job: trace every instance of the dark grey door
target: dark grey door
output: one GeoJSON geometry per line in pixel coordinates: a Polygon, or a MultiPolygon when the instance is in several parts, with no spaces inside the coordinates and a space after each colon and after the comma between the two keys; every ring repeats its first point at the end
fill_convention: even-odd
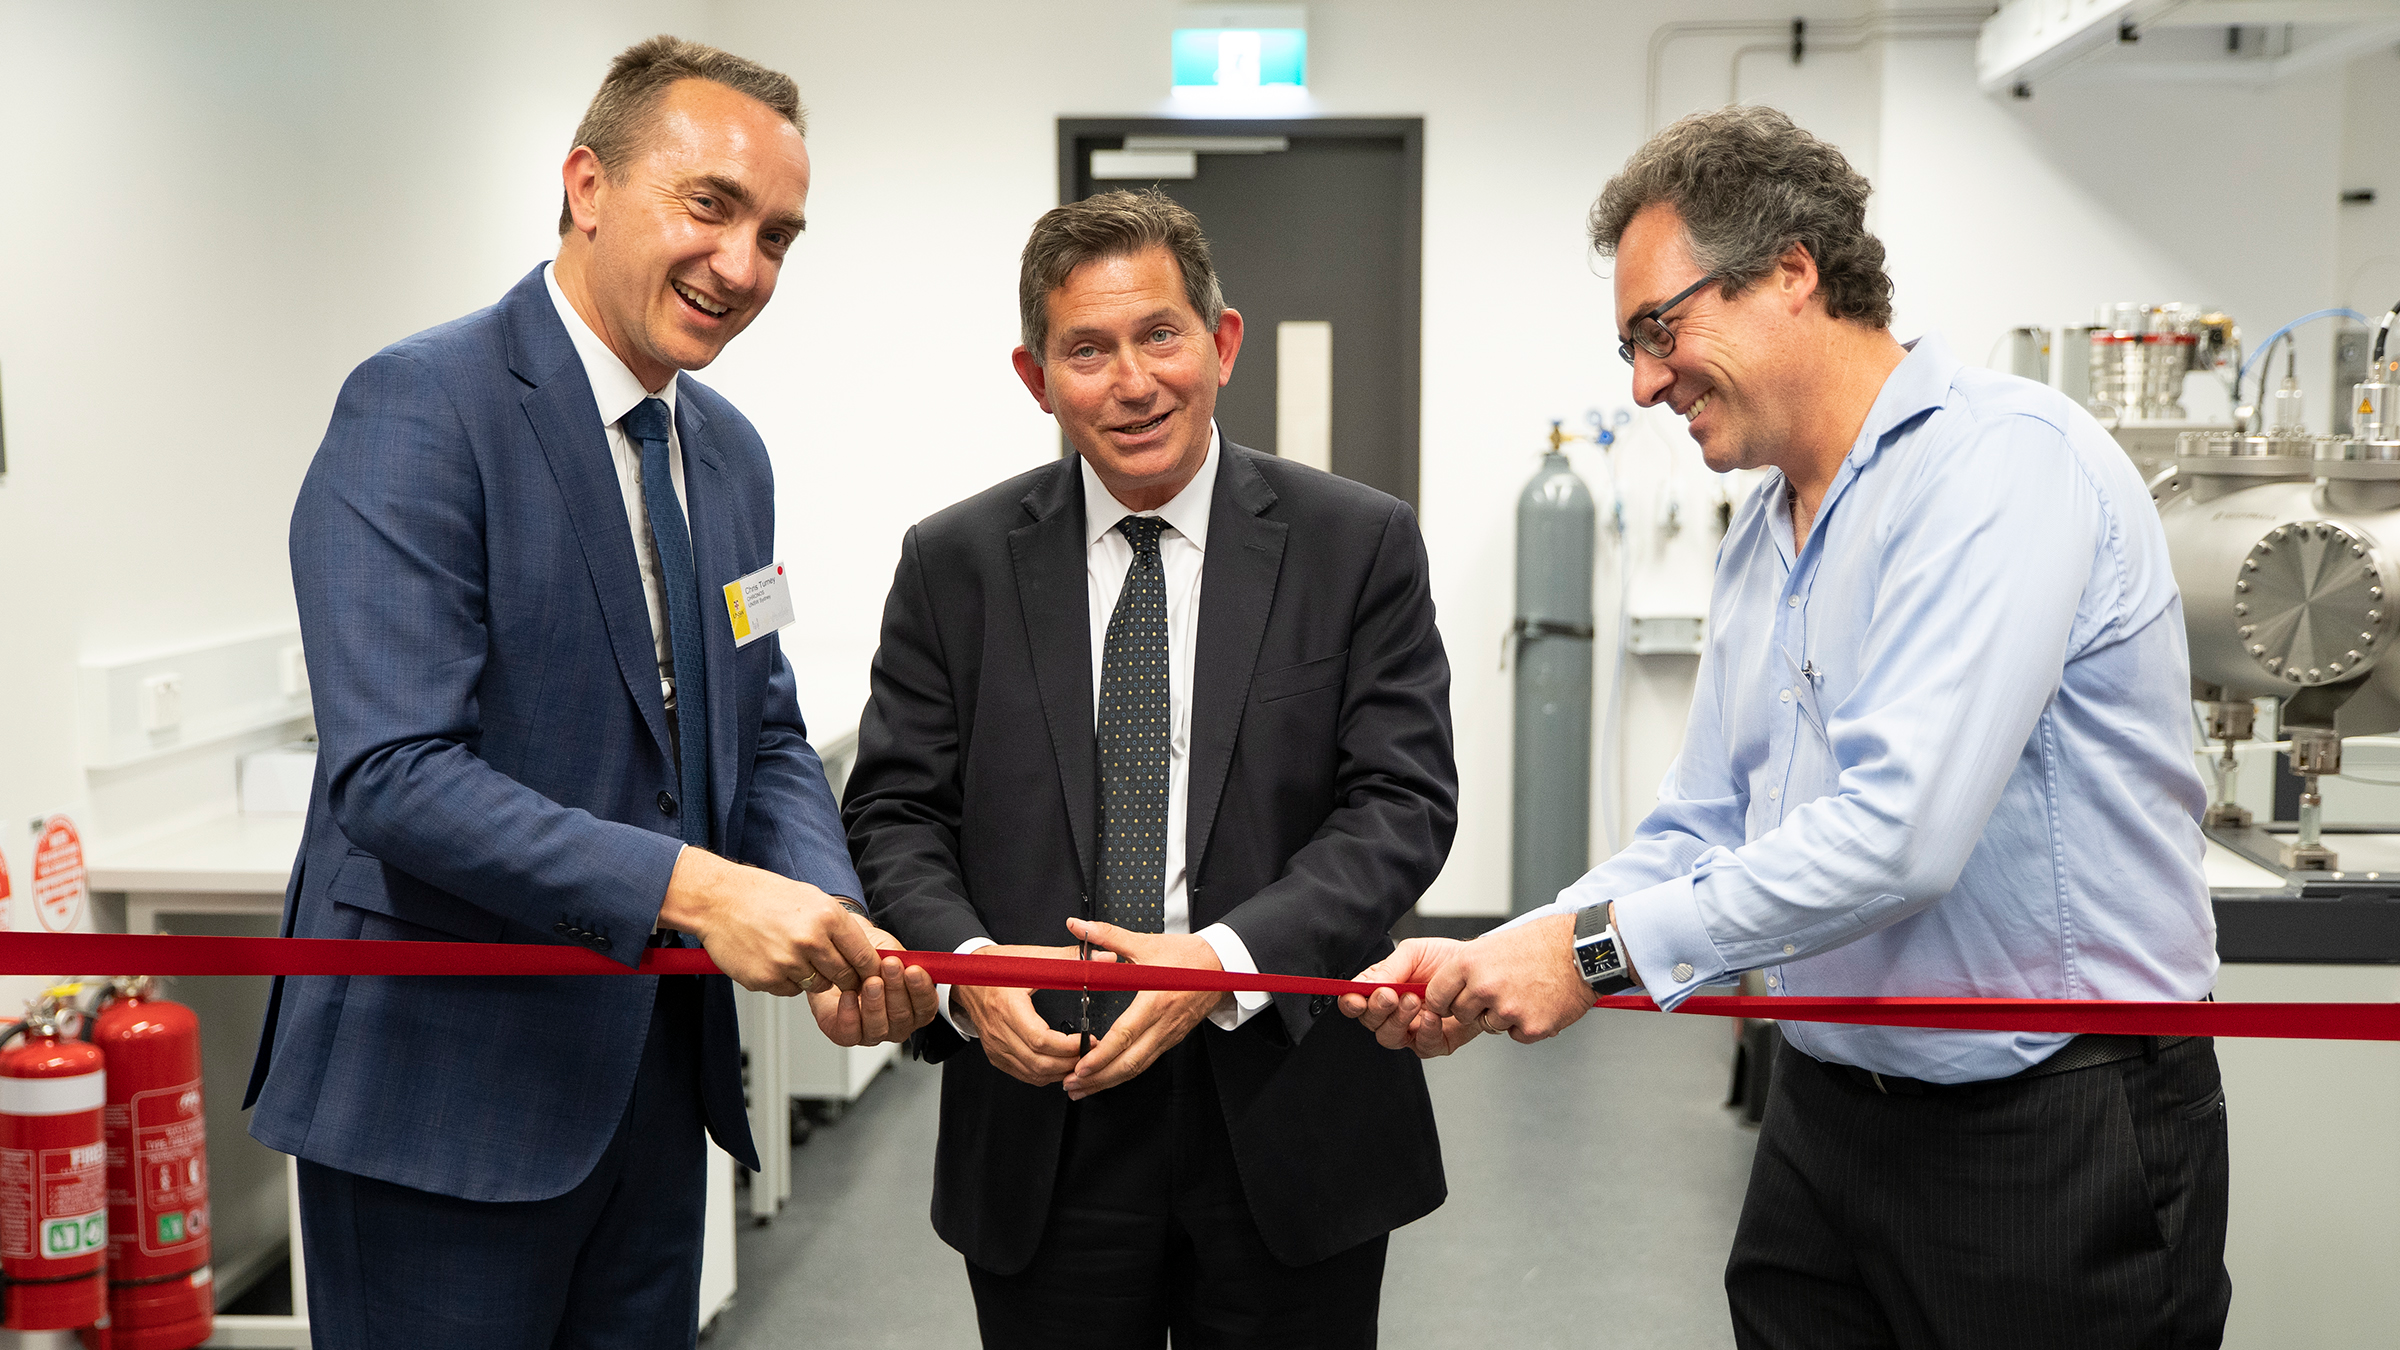
{"type": "Polygon", "coordinates": [[[1283,137],[1289,148],[1274,153],[1200,154],[1195,178],[1158,181],[1155,185],[1196,213],[1209,236],[1226,302],[1244,316],[1247,334],[1233,380],[1219,395],[1219,421],[1230,440],[1280,454],[1277,443],[1278,325],[1288,320],[1331,324],[1331,468],[1415,504],[1418,498],[1422,119],[1320,119],[1281,121],[1123,118],[1059,120],[1061,200],[1080,200],[1098,191],[1146,184],[1092,178],[1091,151],[1120,149],[1128,136],[1283,137]]]}

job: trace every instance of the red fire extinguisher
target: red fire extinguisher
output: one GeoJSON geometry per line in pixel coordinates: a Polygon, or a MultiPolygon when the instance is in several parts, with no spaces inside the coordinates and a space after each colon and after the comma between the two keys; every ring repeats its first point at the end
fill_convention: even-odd
{"type": "Polygon", "coordinates": [[[150,977],[118,977],[96,1020],[93,1036],[107,1063],[106,1125],[110,1317],[114,1350],[183,1350],[203,1343],[212,1332],[214,1303],[198,1019],[189,1007],[153,996],[150,977]]]}
{"type": "Polygon", "coordinates": [[[103,1124],[106,1083],[101,1050],[62,1033],[62,1021],[81,1012],[69,1003],[81,986],[67,985],[49,991],[29,1005],[25,1020],[0,1034],[0,1280],[6,1280],[4,1328],[15,1330],[57,1330],[107,1326],[107,1172],[103,1124]]]}

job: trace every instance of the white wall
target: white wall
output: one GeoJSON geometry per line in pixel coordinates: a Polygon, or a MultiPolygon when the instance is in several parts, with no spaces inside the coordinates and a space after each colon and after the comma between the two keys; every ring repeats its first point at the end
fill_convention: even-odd
{"type": "MultiPolygon", "coordinates": [[[[915,3],[443,4],[372,8],[265,3],[56,5],[0,0],[0,47],[16,58],[0,94],[0,150],[14,191],[0,222],[0,352],[12,467],[0,490],[0,845],[25,890],[25,817],[68,808],[103,842],[156,825],[156,803],[116,810],[82,770],[68,715],[76,661],[291,622],[283,543],[290,502],[343,373],[381,344],[489,302],[553,247],[556,161],[609,54],[661,28],[724,43],[793,72],[812,108],[812,224],[771,311],[705,376],[751,413],[777,451],[784,557],[819,576],[794,653],[805,709],[827,731],[854,721],[899,533],[910,520],[1056,452],[1055,435],[1009,374],[1015,256],[1029,222],[1055,201],[1055,117],[1163,109],[1169,3],[915,3]]],[[[1460,839],[1428,910],[1496,911],[1506,902],[1509,711],[1496,645],[1511,616],[1511,512],[1549,420],[1628,405],[1605,274],[1581,235],[1589,199],[1645,134],[1644,50],[1660,11],[1627,1],[1323,0],[1311,6],[1313,110],[1426,117],[1423,514],[1453,666],[1463,793],[1460,839]]],[[[2400,190],[2336,218],[2334,189],[2389,162],[2390,56],[2364,58],[2372,74],[2213,95],[2208,117],[2132,121],[2106,81],[2046,86],[2026,104],[1976,95],[1961,39],[1741,61],[1740,93],[1779,104],[1850,151],[1879,185],[1874,222],[1890,246],[1904,336],[1936,327],[1972,362],[2011,324],[2079,319],[2094,302],[2126,298],[2223,301],[2255,336],[2308,307],[2400,288],[2389,220],[2400,190]]],[[[1644,603],[1671,607],[1705,584],[1714,488],[1671,419],[1654,415],[1618,454],[1644,603]],[[1662,480],[1675,479],[1695,526],[1665,545],[1647,533],[1662,480]]],[[[1673,755],[1691,672],[1686,658],[1631,662],[1623,781],[1637,807],[1673,755]]],[[[1662,61],[1661,116],[1723,101],[1738,37],[1678,40],[1662,61]]],[[[1736,0],[1700,16],[1784,22],[1788,9],[1736,0]]],[[[212,762],[186,772],[231,792],[230,771],[212,762]]],[[[2303,376],[2322,381],[2322,346],[2304,349],[2303,376]]]]}
{"type": "MultiPolygon", "coordinates": [[[[1973,89],[1970,43],[1898,45],[1887,50],[1877,225],[1889,247],[1898,293],[1896,331],[1942,328],[1963,360],[1981,362],[2009,326],[2086,322],[2096,302],[2186,300],[2225,307],[2253,345],[2300,313],[2341,302],[2335,281],[2334,242],[2343,81],[2338,70],[2273,86],[2211,86],[2206,116],[2127,116],[2127,111],[2191,91],[2184,86],[2122,83],[2102,67],[2087,67],[2022,101],[1986,99],[1973,89]]],[[[2317,428],[2324,429],[2332,330],[2322,323],[2301,331],[2300,368],[2317,428]]]]}
{"type": "Polygon", "coordinates": [[[328,7],[302,3],[54,5],[0,2],[0,48],[12,56],[0,93],[0,157],[11,189],[0,223],[0,376],[5,382],[9,472],[0,481],[0,839],[20,900],[27,890],[29,816],[67,810],[98,852],[232,802],[234,746],[182,755],[132,771],[86,775],[75,735],[75,665],[292,625],[285,537],[292,500],[345,372],[384,343],[487,302],[554,246],[555,172],[576,117],[608,55],[660,26],[695,22],[699,6],[625,5],[328,7]]]}
{"type": "Polygon", "coordinates": [[[2377,193],[2373,203],[2339,206],[2335,232],[2334,289],[2339,300],[2377,320],[2400,299],[2400,135],[2395,135],[2395,96],[2400,93],[2400,47],[2360,57],[2347,71],[2340,116],[2340,189],[2372,189],[2377,193]]]}

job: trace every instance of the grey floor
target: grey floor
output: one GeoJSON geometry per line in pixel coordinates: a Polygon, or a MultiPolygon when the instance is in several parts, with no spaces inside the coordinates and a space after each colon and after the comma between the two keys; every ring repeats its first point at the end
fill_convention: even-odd
{"type": "MultiPolygon", "coordinates": [[[[1610,1343],[1664,1350],[1731,1345],[1720,1280],[1756,1137],[1722,1106],[1731,1056],[1731,1027],[1716,1017],[1598,1012],[1555,1040],[1528,1048],[1486,1040],[1428,1068],[1442,1135],[1451,1198],[1436,1214],[1394,1235],[1384,1289],[1381,1345],[1398,1350],[1482,1344],[1529,1350],[1610,1343]],[[1589,1320],[1605,1308],[1604,1332],[1589,1320]]],[[[705,1350],[783,1350],[787,1347],[975,1347],[973,1309],[960,1259],[934,1236],[927,1221],[939,1070],[904,1060],[883,1074],[842,1120],[794,1151],[794,1198],[774,1223],[741,1231],[737,1299],[710,1330],[705,1350]]]]}

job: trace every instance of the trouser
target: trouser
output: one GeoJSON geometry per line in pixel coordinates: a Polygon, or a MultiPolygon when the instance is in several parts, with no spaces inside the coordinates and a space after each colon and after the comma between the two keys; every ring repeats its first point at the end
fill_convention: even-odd
{"type": "Polygon", "coordinates": [[[2232,1286],[2223,1263],[2228,1189],[2226,1110],[2212,1040],[2193,1038],[2123,1060],[2057,1074],[1892,1095],[1786,1046],[1777,1061],[1746,1200],[1725,1277],[1738,1346],[1750,1350],[1844,1347],[2169,1350],[2220,1345],[2232,1286]]]}
{"type": "Polygon", "coordinates": [[[559,1197],[535,1202],[482,1202],[428,1193],[301,1160],[299,1193],[312,1339],[318,1350],[417,1350],[431,1346],[503,1350],[647,1350],[695,1344],[706,1182],[706,1142],[699,1086],[700,1004],[697,977],[663,977],[632,1094],[613,1138],[586,1179],[559,1197]]]}
{"type": "Polygon", "coordinates": [[[1309,1266],[1286,1267],[1264,1246],[1245,1198],[1200,1031],[1196,1032],[1134,1080],[1070,1105],[1053,1196],[1041,1242],[1027,1270],[1004,1276],[967,1263],[984,1346],[996,1350],[1135,1350],[1171,1343],[1178,1350],[1283,1347],[1299,1350],[1371,1350],[1374,1344],[1387,1237],[1382,1236],[1309,1266]]]}

